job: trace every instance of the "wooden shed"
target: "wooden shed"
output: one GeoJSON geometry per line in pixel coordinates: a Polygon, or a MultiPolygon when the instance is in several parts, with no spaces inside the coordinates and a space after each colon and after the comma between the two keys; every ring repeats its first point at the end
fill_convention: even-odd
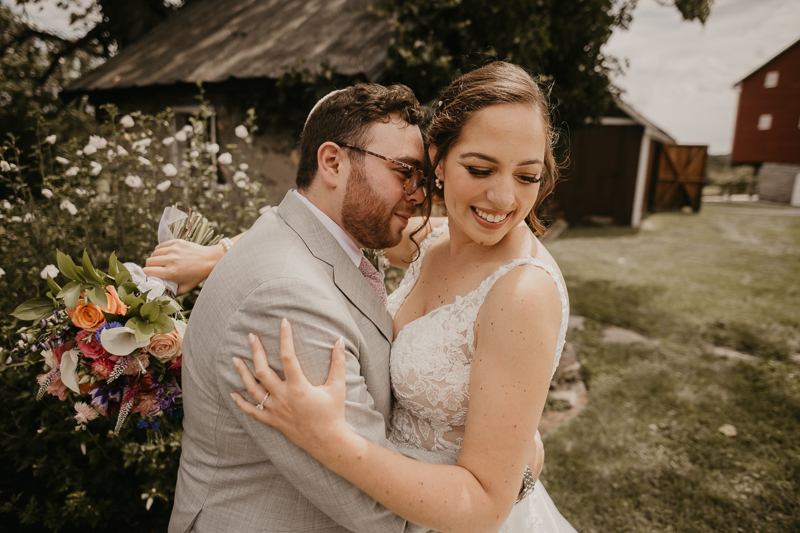
{"type": "Polygon", "coordinates": [[[689,205],[696,213],[700,208],[701,191],[705,182],[706,146],[681,146],[669,135],[624,102],[619,101],[597,124],[590,124],[572,134],[568,158],[549,210],[553,216],[562,217],[573,223],[607,224],[639,226],[645,213],[680,209],[689,205]]]}

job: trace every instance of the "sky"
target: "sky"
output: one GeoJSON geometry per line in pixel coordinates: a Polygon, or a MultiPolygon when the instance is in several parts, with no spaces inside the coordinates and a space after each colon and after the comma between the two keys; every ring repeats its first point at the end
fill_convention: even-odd
{"type": "MultiPolygon", "coordinates": [[[[708,144],[710,154],[728,154],[731,150],[738,94],[734,85],[769,59],[800,38],[800,0],[715,0],[706,24],[683,21],[675,7],[661,5],[655,0],[638,0],[630,29],[616,31],[604,48],[605,53],[629,61],[624,74],[614,78],[614,83],[625,91],[622,99],[682,144],[708,144]]],[[[55,6],[55,0],[43,0],[41,12],[34,6],[28,13],[43,26],[66,36],[73,35],[66,13],[55,6]]]]}

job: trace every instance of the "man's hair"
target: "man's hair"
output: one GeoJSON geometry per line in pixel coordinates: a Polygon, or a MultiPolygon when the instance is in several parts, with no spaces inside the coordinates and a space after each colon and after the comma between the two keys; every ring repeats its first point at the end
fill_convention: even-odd
{"type": "MultiPolygon", "coordinates": [[[[347,144],[360,147],[369,141],[368,137],[371,126],[378,122],[388,122],[391,115],[397,115],[409,125],[420,125],[424,118],[425,112],[410,89],[404,85],[394,85],[387,87],[377,84],[358,84],[330,95],[321,101],[311,113],[305,125],[301,139],[300,159],[296,179],[297,188],[303,190],[310,186],[317,171],[317,153],[321,145],[326,142],[333,142],[340,145],[347,144]]],[[[357,163],[363,162],[364,153],[352,151],[349,156],[357,163]]]]}

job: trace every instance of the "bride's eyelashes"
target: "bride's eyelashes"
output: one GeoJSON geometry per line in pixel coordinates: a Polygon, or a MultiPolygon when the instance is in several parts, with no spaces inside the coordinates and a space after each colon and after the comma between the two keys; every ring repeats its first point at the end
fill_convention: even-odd
{"type": "MultiPolygon", "coordinates": [[[[486,177],[492,174],[493,171],[488,169],[480,169],[475,167],[469,166],[465,166],[465,169],[472,175],[478,177],[486,177]]],[[[540,182],[542,178],[541,175],[532,176],[528,175],[518,175],[517,178],[526,183],[534,184],[540,182]]]]}

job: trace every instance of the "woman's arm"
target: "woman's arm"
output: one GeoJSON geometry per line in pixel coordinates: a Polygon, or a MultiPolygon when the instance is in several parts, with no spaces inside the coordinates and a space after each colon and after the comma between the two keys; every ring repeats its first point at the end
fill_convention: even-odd
{"type": "Polygon", "coordinates": [[[414,242],[411,238],[411,234],[423,225],[424,217],[412,217],[409,222],[403,233],[401,242],[396,246],[385,250],[385,257],[392,266],[403,269],[407,269],[409,265],[415,258],[418,244],[422,242],[429,232],[443,224],[447,217],[430,217],[427,223],[420,231],[413,236],[414,242]]]}
{"type": "MultiPolygon", "coordinates": [[[[146,261],[145,275],[176,282],[178,286],[177,294],[184,294],[192,289],[209,276],[211,272],[226,251],[221,243],[211,246],[205,246],[178,239],[173,239],[158,245],[152,254],[146,261]]],[[[244,232],[231,238],[233,243],[239,240],[246,232],[244,232]]]]}
{"type": "Polygon", "coordinates": [[[350,481],[390,510],[414,523],[444,532],[497,531],[512,509],[547,394],[561,317],[559,296],[550,276],[536,267],[519,267],[497,282],[483,306],[476,325],[477,341],[471,374],[469,412],[464,443],[456,466],[431,465],[409,459],[372,443],[349,430],[344,420],[343,355],[340,345],[335,346],[330,376],[326,384],[318,388],[310,386],[303,376],[294,354],[290,326],[284,325],[281,332],[281,361],[286,378],[284,383],[268,366],[259,342],[253,337],[254,362],[260,385],[242,363],[236,365],[253,400],[260,403],[267,390],[271,393],[261,411],[238,394],[231,395],[240,407],[251,416],[277,428],[327,467],[350,481]]]}

